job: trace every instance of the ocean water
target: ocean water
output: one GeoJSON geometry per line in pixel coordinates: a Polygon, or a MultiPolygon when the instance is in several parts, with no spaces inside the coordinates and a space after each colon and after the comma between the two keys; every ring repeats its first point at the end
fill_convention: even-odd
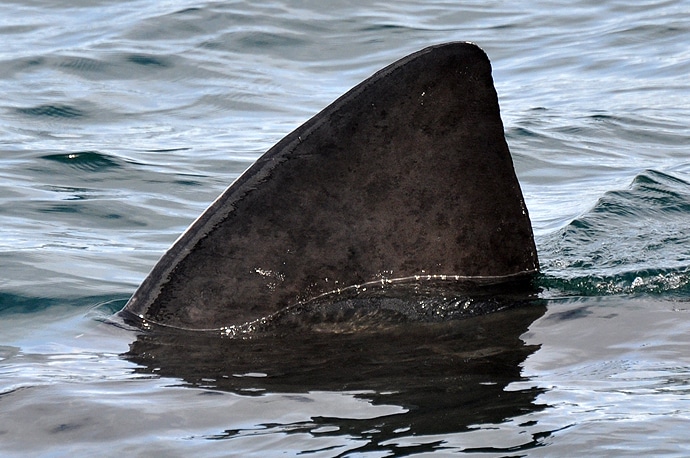
{"type": "Polygon", "coordinates": [[[690,183],[690,3],[685,1],[457,2],[262,1],[194,2],[190,0],[65,2],[14,0],[0,4],[0,314],[0,456],[394,456],[407,455],[532,456],[684,456],[690,455],[690,183]],[[109,322],[171,243],[242,171],[279,139],[379,68],[428,45],[458,40],[478,43],[491,58],[507,138],[532,220],[542,268],[540,302],[525,307],[449,323],[429,331],[413,325],[379,333],[327,334],[299,340],[151,342],[109,322]],[[132,344],[151,358],[125,358],[132,344]]]}

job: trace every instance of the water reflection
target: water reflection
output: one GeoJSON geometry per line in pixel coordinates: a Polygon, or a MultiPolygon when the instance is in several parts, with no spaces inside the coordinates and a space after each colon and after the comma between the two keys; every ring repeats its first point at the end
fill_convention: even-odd
{"type": "MultiPolygon", "coordinates": [[[[300,433],[322,427],[319,434],[347,435],[367,439],[361,451],[377,449],[382,444],[401,435],[437,435],[467,431],[477,424],[495,423],[542,409],[534,400],[543,390],[536,388],[505,392],[507,384],[521,380],[521,363],[538,349],[539,345],[526,345],[520,337],[547,309],[542,301],[530,301],[497,313],[439,322],[403,322],[354,330],[355,325],[339,330],[314,326],[298,328],[293,322],[291,333],[285,328],[248,339],[226,338],[194,332],[172,331],[141,334],[125,357],[141,365],[138,371],[183,379],[192,386],[210,388],[251,396],[259,396],[269,393],[353,392],[373,405],[395,405],[403,408],[403,412],[373,419],[315,417],[307,424],[294,424],[282,431],[300,433]]],[[[242,432],[234,428],[212,438],[217,439],[230,438],[242,432]]],[[[420,447],[436,447],[430,443],[420,447]]],[[[367,323],[377,322],[368,317],[367,323]]]]}

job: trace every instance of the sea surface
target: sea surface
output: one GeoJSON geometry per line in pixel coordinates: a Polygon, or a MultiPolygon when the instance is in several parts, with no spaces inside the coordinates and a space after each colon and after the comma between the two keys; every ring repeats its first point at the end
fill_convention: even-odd
{"type": "Polygon", "coordinates": [[[0,456],[317,456],[690,456],[690,1],[411,1],[274,1],[11,0],[0,3],[0,372],[0,456]],[[167,365],[125,357],[132,344],[151,345],[112,319],[167,248],[208,205],[264,151],[347,90],[388,64],[426,46],[449,41],[473,41],[490,55],[507,138],[532,220],[542,269],[539,301],[529,306],[445,324],[443,329],[421,330],[421,325],[381,333],[324,333],[312,340],[185,342],[167,365]]]}

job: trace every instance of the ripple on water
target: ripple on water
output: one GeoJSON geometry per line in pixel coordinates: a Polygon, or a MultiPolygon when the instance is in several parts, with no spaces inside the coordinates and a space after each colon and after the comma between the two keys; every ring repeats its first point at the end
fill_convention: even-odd
{"type": "Polygon", "coordinates": [[[51,154],[43,156],[40,158],[70,167],[80,171],[89,172],[96,172],[110,170],[110,169],[122,167],[122,162],[121,160],[96,151],[81,151],[72,153],[51,154]]]}
{"type": "Polygon", "coordinates": [[[22,115],[33,117],[38,117],[61,118],[70,119],[81,118],[87,115],[87,112],[75,106],[58,104],[47,104],[45,105],[40,105],[32,107],[16,109],[16,112],[22,115]]]}

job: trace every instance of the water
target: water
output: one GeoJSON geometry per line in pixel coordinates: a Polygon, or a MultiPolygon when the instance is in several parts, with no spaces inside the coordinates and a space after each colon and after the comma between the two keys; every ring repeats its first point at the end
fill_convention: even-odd
{"type": "Polygon", "coordinates": [[[609,2],[481,2],[407,1],[391,3],[293,1],[196,3],[191,1],[67,2],[19,0],[0,4],[0,269],[0,453],[4,456],[128,455],[207,456],[466,454],[472,456],[688,456],[687,428],[690,418],[689,294],[690,122],[690,3],[679,1],[609,2]],[[192,341],[137,342],[165,363],[122,358],[136,338],[135,332],[102,322],[125,302],[161,254],[198,214],[263,151],[348,89],[391,61],[428,45],[453,40],[475,41],[491,56],[507,137],[532,218],[543,271],[541,303],[424,330],[415,325],[343,335],[324,334],[255,343],[192,341]]]}

